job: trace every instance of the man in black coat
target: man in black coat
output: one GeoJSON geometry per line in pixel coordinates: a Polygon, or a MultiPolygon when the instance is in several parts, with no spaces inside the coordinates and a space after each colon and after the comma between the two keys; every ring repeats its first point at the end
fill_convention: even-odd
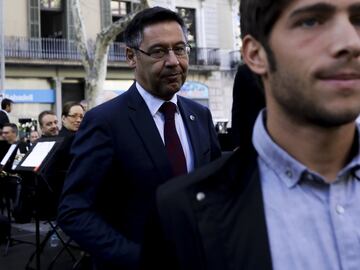
{"type": "Polygon", "coordinates": [[[234,81],[233,90],[233,96],[231,126],[231,132],[234,148],[251,142],[252,131],[255,121],[260,110],[265,107],[265,99],[262,87],[260,81],[257,81],[256,75],[252,72],[246,64],[241,64],[238,68],[234,81]]]}
{"type": "Polygon", "coordinates": [[[8,114],[12,111],[13,101],[9,99],[5,98],[4,98],[1,103],[0,118],[0,129],[2,129],[3,125],[10,122],[8,114]]]}
{"type": "Polygon", "coordinates": [[[359,150],[360,128],[355,121],[360,113],[360,42],[358,21],[354,19],[359,14],[360,0],[297,0],[285,1],[263,0],[242,0],[240,14],[243,45],[243,59],[250,69],[261,77],[264,88],[266,108],[259,113],[253,129],[252,141],[241,145],[238,150],[188,175],[170,181],[159,188],[157,194],[157,207],[153,219],[149,221],[150,233],[146,233],[144,244],[142,265],[144,269],[219,270],[293,270],[314,269],[319,270],[360,269],[360,258],[356,251],[360,250],[360,155],[359,150]]]}

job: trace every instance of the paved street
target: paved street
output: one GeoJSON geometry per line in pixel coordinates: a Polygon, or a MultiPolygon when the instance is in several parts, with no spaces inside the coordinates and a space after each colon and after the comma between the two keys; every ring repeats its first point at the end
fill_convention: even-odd
{"type": "MultiPolygon", "coordinates": [[[[30,269],[25,267],[31,255],[35,250],[35,223],[29,223],[27,224],[14,224],[12,230],[14,240],[8,251],[8,255],[5,255],[5,245],[0,245],[0,270],[13,270],[32,269],[36,269],[36,263],[35,258],[29,265],[30,269]],[[21,243],[21,241],[31,242],[29,243],[21,243]]],[[[69,270],[73,269],[74,262],[69,254],[65,251],[59,256],[58,260],[54,263],[52,268],[49,268],[50,263],[56,254],[58,254],[62,247],[61,243],[56,247],[50,247],[49,242],[46,242],[45,248],[40,257],[41,267],[40,269],[69,270]]],[[[48,224],[42,221],[40,226],[41,238],[43,240],[50,228],[48,224]]],[[[82,253],[76,248],[72,246],[71,251],[77,261],[80,258],[82,253]]],[[[86,270],[90,268],[86,263],[86,259],[83,259],[81,265],[76,269],[81,270],[86,270]]],[[[68,238],[60,232],[63,238],[66,239],[68,238]]]]}

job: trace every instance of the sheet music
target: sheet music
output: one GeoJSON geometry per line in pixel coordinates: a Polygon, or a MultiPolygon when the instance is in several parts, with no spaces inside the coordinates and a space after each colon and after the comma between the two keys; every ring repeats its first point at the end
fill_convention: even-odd
{"type": "Polygon", "coordinates": [[[54,146],[56,142],[57,141],[45,141],[43,142],[37,142],[31,152],[26,158],[21,165],[23,167],[36,167],[40,166],[42,162],[46,157],[54,146]]]}
{"type": "Polygon", "coordinates": [[[3,158],[0,164],[0,165],[4,166],[7,162],[10,157],[15,149],[17,145],[16,144],[12,144],[6,154],[3,158]]]}

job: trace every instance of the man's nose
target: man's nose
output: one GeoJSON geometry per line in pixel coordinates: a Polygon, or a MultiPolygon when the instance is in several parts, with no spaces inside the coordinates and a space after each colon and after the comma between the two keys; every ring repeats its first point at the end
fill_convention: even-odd
{"type": "Polygon", "coordinates": [[[360,29],[356,28],[348,19],[340,21],[342,22],[335,25],[335,30],[333,33],[332,53],[334,57],[346,57],[350,59],[356,57],[360,56],[360,29]]]}
{"type": "Polygon", "coordinates": [[[172,49],[170,50],[168,50],[168,54],[166,56],[166,65],[172,66],[173,65],[178,65],[179,63],[179,61],[176,55],[172,49]]]}

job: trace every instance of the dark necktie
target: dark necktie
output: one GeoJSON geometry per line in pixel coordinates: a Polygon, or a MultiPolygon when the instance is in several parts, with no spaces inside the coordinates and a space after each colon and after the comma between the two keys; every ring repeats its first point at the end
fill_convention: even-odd
{"type": "Polygon", "coordinates": [[[164,136],[165,146],[173,171],[173,176],[175,176],[187,173],[186,161],[183,149],[178,135],[176,130],[175,123],[175,119],[176,105],[171,102],[164,102],[159,110],[164,116],[165,121],[164,126],[164,136]]]}

